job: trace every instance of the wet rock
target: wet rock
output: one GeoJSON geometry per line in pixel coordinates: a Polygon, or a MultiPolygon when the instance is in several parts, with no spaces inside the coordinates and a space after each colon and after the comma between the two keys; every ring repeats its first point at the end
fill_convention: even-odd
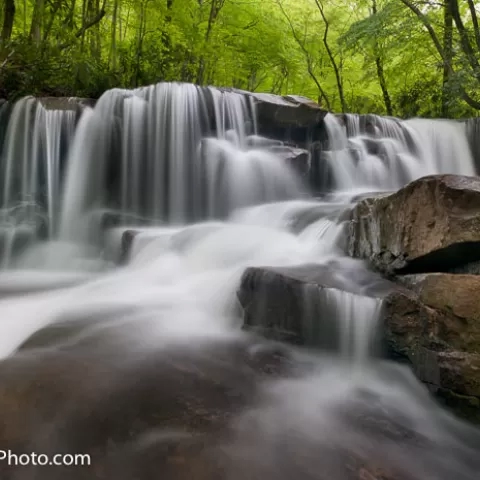
{"type": "Polygon", "coordinates": [[[51,110],[72,110],[76,111],[80,106],[80,108],[89,107],[93,108],[96,104],[96,100],[87,98],[71,97],[41,97],[37,99],[46,109],[51,110]]]}
{"type": "Polygon", "coordinates": [[[92,274],[79,272],[74,273],[62,272],[46,272],[39,270],[23,271],[21,270],[3,271],[0,276],[0,299],[18,296],[24,296],[35,293],[56,290],[77,285],[92,279],[92,274]]]}
{"type": "Polygon", "coordinates": [[[247,145],[252,148],[262,148],[275,147],[279,147],[283,146],[283,142],[281,140],[271,139],[256,135],[249,135],[246,139],[247,145]]]}
{"type": "MultiPolygon", "coordinates": [[[[80,346],[19,354],[0,363],[0,403],[1,409],[0,442],[15,452],[35,451],[49,454],[79,452],[91,455],[91,468],[67,467],[37,469],[38,479],[91,478],[92,467],[106,473],[95,478],[130,479],[136,474],[135,478],[150,479],[155,472],[162,471],[162,478],[216,478],[210,474],[221,475],[208,453],[229,427],[229,420],[254,402],[257,388],[261,387],[260,379],[273,373],[286,375],[289,367],[289,355],[283,348],[247,337],[234,339],[198,340],[195,346],[174,342],[168,348],[119,351],[114,345],[104,344],[95,349],[80,346]]],[[[0,475],[4,478],[15,469],[9,470],[5,462],[0,462],[0,475]]],[[[27,478],[33,472],[23,466],[24,472],[16,471],[18,478],[27,478]]]]}
{"type": "Polygon", "coordinates": [[[244,310],[244,323],[246,327],[273,339],[300,345],[312,346],[332,350],[338,349],[340,333],[339,329],[336,295],[340,295],[337,301],[350,300],[341,296],[356,295],[377,298],[381,298],[398,287],[374,274],[358,267],[355,263],[347,264],[333,262],[328,265],[305,265],[283,268],[248,268],[243,274],[238,294],[239,300],[244,310]]]}
{"type": "Polygon", "coordinates": [[[475,164],[477,174],[480,174],[480,119],[477,117],[476,117],[465,120],[466,134],[475,164]]]}
{"type": "Polygon", "coordinates": [[[453,319],[457,319],[456,325],[452,323],[448,325],[449,342],[459,349],[480,352],[480,295],[480,277],[475,275],[433,274],[421,274],[402,276],[398,280],[416,292],[420,301],[424,304],[446,314],[453,319]]]}
{"type": "Polygon", "coordinates": [[[480,178],[450,175],[427,176],[415,181],[390,196],[363,200],[353,209],[349,231],[348,251],[351,256],[367,259],[375,268],[387,274],[402,273],[443,272],[456,267],[480,260],[480,178]]]}
{"type": "Polygon", "coordinates": [[[308,150],[297,148],[285,146],[277,146],[269,148],[269,150],[276,155],[281,158],[284,162],[301,175],[307,175],[310,170],[310,153],[308,150]]]}
{"type": "MultiPolygon", "coordinates": [[[[465,476],[448,475],[459,471],[458,467],[450,468],[460,457],[451,456],[447,465],[439,464],[438,455],[446,452],[450,438],[440,445],[431,444],[429,429],[422,430],[423,418],[413,422],[396,409],[402,403],[383,396],[368,382],[325,396],[321,375],[299,369],[299,356],[285,347],[247,335],[208,338],[201,336],[146,347],[144,340],[137,344],[130,336],[127,348],[113,343],[73,345],[21,353],[0,362],[0,442],[16,454],[31,452],[48,454],[77,453],[90,456],[90,466],[14,466],[0,461],[1,480],[90,480],[94,478],[109,480],[150,480],[159,476],[166,480],[241,480],[245,478],[263,478],[269,480],[356,480],[360,478],[392,480],[423,480],[425,476],[442,480],[454,478],[474,479],[468,472],[477,466],[479,457],[457,441],[456,446],[470,463],[460,469],[465,476]],[[411,456],[411,461],[404,463],[404,455],[411,456]]],[[[443,428],[442,417],[436,427],[443,428]]]]}
{"type": "Polygon", "coordinates": [[[428,385],[430,389],[454,408],[456,413],[480,422],[480,325],[476,306],[469,306],[465,296],[460,293],[457,300],[453,296],[461,284],[453,275],[427,275],[422,278],[411,278],[407,281],[418,293],[392,292],[384,301],[384,309],[382,317],[383,338],[388,356],[394,359],[409,364],[419,379],[428,385]]]}
{"type": "Polygon", "coordinates": [[[280,127],[292,126],[295,127],[307,127],[317,125],[324,118],[327,113],[319,104],[309,98],[293,95],[282,96],[266,93],[258,93],[235,89],[224,88],[223,90],[235,91],[243,94],[253,99],[258,117],[258,124],[274,124],[280,127]]]}

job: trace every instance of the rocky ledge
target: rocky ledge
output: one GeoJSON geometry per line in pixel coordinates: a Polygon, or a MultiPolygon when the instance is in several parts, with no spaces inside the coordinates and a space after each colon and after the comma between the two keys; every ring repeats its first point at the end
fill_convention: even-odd
{"type": "MultiPolygon", "coordinates": [[[[304,146],[310,141],[326,141],[326,134],[323,124],[323,119],[327,113],[317,102],[305,97],[292,95],[282,96],[271,94],[251,92],[237,89],[219,87],[217,90],[223,92],[235,92],[251,99],[256,111],[258,132],[262,135],[283,140],[288,139],[294,143],[304,146]]],[[[97,99],[70,97],[42,97],[37,99],[47,110],[77,110],[86,107],[94,107],[97,99]]],[[[213,103],[208,99],[212,97],[207,93],[205,97],[209,113],[213,118],[214,112],[213,103]]]]}

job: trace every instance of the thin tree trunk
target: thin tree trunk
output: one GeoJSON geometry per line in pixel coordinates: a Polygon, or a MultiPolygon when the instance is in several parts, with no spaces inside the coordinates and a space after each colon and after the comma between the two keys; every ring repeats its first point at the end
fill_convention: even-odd
{"type": "Polygon", "coordinates": [[[293,36],[295,40],[301,49],[305,57],[307,64],[307,70],[310,76],[316,85],[319,92],[318,103],[321,104],[323,99],[325,101],[325,105],[327,110],[331,110],[331,105],[328,97],[320,82],[314,72],[311,58],[310,54],[302,41],[299,37],[291,21],[279,0],[276,1],[281,11],[288,23],[293,36]]]}
{"type": "MultiPolygon", "coordinates": [[[[207,45],[214,25],[219,13],[225,2],[225,0],[211,0],[211,3],[207,27],[205,35],[205,45],[207,45]]],[[[201,56],[197,75],[197,82],[199,85],[203,84],[205,71],[205,60],[204,56],[201,56]]]]}
{"type": "Polygon", "coordinates": [[[112,17],[111,41],[110,58],[109,62],[113,71],[116,71],[117,65],[117,49],[116,45],[117,29],[116,31],[117,23],[118,0],[114,0],[114,5],[112,17]]]}
{"type": "Polygon", "coordinates": [[[57,14],[61,6],[62,0],[56,0],[55,4],[54,4],[47,24],[44,30],[43,39],[44,43],[47,40],[52,28],[57,14]]]}
{"type": "MultiPolygon", "coordinates": [[[[383,97],[386,109],[387,115],[393,116],[393,109],[391,99],[388,91],[386,79],[384,72],[383,61],[380,54],[379,50],[379,46],[377,41],[375,38],[374,45],[374,49],[375,61],[376,65],[377,75],[382,92],[383,97]]],[[[377,5],[376,0],[372,0],[372,11],[373,15],[377,15],[377,5]]]]}
{"type": "Polygon", "coordinates": [[[135,71],[135,82],[134,80],[135,87],[139,87],[140,77],[140,71],[141,61],[143,46],[144,32],[145,26],[146,2],[142,1],[141,5],[140,14],[140,18],[138,34],[137,41],[137,50],[136,55],[137,59],[135,71]]]}
{"type": "Polygon", "coordinates": [[[315,2],[323,20],[325,27],[323,38],[323,42],[332,66],[335,76],[340,99],[342,111],[343,114],[347,111],[347,107],[344,95],[343,86],[341,75],[339,69],[332,51],[329,45],[328,41],[329,23],[324,13],[323,5],[319,0],[315,0],[315,2]]]}
{"type": "Polygon", "coordinates": [[[39,44],[41,40],[41,32],[43,24],[44,13],[45,7],[45,0],[36,0],[33,13],[30,32],[30,37],[35,43],[39,44]]]}
{"type": "Polygon", "coordinates": [[[449,118],[449,91],[448,85],[451,75],[451,70],[448,66],[452,64],[453,58],[453,19],[450,2],[446,0],[444,7],[444,27],[443,46],[445,57],[443,64],[442,105],[442,117],[449,118]]]}

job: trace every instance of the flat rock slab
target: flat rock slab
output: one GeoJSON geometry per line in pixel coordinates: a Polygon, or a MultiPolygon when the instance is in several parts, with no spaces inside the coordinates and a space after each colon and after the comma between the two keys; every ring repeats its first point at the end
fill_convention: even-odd
{"type": "Polygon", "coordinates": [[[392,195],[362,200],[352,211],[349,230],[348,253],[354,257],[367,259],[373,267],[386,274],[405,273],[442,272],[480,260],[480,178],[450,175],[427,176],[411,183],[392,195]]]}

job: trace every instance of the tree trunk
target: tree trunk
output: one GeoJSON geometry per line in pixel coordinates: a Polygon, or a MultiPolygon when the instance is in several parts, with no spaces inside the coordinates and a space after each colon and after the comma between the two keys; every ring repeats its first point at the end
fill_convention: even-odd
{"type": "Polygon", "coordinates": [[[448,84],[451,74],[451,70],[448,66],[452,64],[453,58],[453,19],[450,2],[446,0],[444,7],[444,29],[443,46],[445,58],[443,64],[442,100],[442,117],[449,118],[449,100],[450,98],[448,84]]]}
{"type": "Polygon", "coordinates": [[[4,45],[10,41],[12,35],[15,13],[15,4],[14,0],[5,0],[4,7],[4,16],[2,30],[1,34],[0,43],[4,45]]]}
{"type": "Polygon", "coordinates": [[[41,32],[43,24],[44,13],[45,7],[45,0],[36,0],[33,13],[30,32],[30,37],[35,43],[39,44],[41,40],[41,32]]]}
{"type": "MultiPolygon", "coordinates": [[[[225,2],[225,0],[211,0],[211,3],[207,27],[205,35],[205,47],[208,43],[214,25],[219,13],[225,2]]],[[[205,60],[204,56],[201,56],[197,75],[197,83],[201,86],[204,80],[205,68],[205,60]]]]}
{"type": "Polygon", "coordinates": [[[111,41],[110,58],[110,64],[113,71],[115,72],[117,67],[117,52],[116,41],[117,33],[116,29],[117,25],[118,0],[114,0],[114,5],[112,17],[111,41]]]}
{"type": "Polygon", "coordinates": [[[332,51],[329,45],[328,41],[329,23],[324,13],[323,6],[320,0],[315,0],[315,2],[323,20],[325,27],[323,38],[323,42],[332,66],[335,76],[341,104],[342,112],[343,113],[347,112],[347,107],[344,94],[343,88],[343,84],[340,71],[339,69],[332,51]]]}
{"type": "MultiPolygon", "coordinates": [[[[374,45],[374,49],[375,61],[376,65],[377,75],[382,92],[383,97],[386,109],[387,115],[393,116],[393,111],[391,99],[388,91],[386,79],[384,72],[383,61],[380,54],[379,47],[377,40],[375,38],[374,45]]],[[[376,0],[372,0],[372,14],[375,15],[377,14],[377,5],[376,0]]]]}

